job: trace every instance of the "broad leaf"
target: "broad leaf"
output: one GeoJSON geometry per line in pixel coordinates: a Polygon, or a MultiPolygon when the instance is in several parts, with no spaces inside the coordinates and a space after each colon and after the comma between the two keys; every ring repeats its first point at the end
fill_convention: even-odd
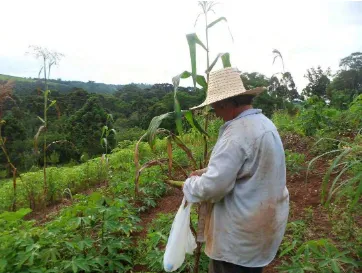
{"type": "Polygon", "coordinates": [[[108,145],[107,140],[106,138],[102,138],[100,142],[101,146],[104,147],[108,145]]]}
{"type": "Polygon", "coordinates": [[[149,125],[148,129],[146,133],[146,136],[148,140],[149,145],[153,148],[155,143],[155,138],[157,131],[163,120],[173,116],[174,114],[173,112],[169,112],[158,116],[154,117],[151,121],[149,125]]]}
{"type": "Polygon", "coordinates": [[[194,117],[191,111],[189,110],[185,110],[187,111],[182,111],[183,114],[188,122],[191,126],[202,134],[209,136],[208,134],[201,126],[194,117]]]}
{"type": "Polygon", "coordinates": [[[195,33],[190,34],[186,35],[189,47],[191,64],[192,76],[193,80],[194,88],[196,88],[196,77],[197,73],[196,62],[196,44],[198,44],[202,47],[207,51],[207,49],[204,44],[203,44],[195,33]]]}

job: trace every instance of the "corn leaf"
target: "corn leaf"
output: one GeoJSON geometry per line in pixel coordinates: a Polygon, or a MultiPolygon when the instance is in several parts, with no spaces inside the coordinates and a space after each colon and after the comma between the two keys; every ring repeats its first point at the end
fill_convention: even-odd
{"type": "Polygon", "coordinates": [[[177,91],[180,81],[180,77],[186,72],[187,74],[187,71],[186,71],[181,74],[180,75],[173,78],[174,92],[174,105],[175,121],[177,130],[180,136],[183,132],[182,131],[182,120],[181,107],[177,97],[177,91]]]}
{"type": "Polygon", "coordinates": [[[182,112],[188,122],[191,126],[202,134],[208,136],[209,136],[208,134],[201,126],[194,117],[191,110],[186,110],[182,112]]]}
{"type": "MultiPolygon", "coordinates": [[[[222,21],[226,22],[227,24],[227,19],[225,17],[221,17],[217,19],[210,23],[207,27],[207,29],[211,28],[212,27],[218,23],[222,21]]],[[[234,41],[234,39],[230,29],[228,25],[228,27],[229,33],[231,37],[232,41],[234,41]]]]}
{"type": "Polygon", "coordinates": [[[100,143],[102,147],[104,147],[108,145],[107,139],[105,138],[101,138],[101,139],[100,143]]]}
{"type": "Polygon", "coordinates": [[[207,49],[195,33],[191,33],[193,34],[187,34],[186,37],[188,42],[190,54],[192,75],[193,80],[194,88],[196,88],[196,77],[197,73],[196,62],[196,44],[198,44],[202,47],[207,51],[207,49]]]}
{"type": "Polygon", "coordinates": [[[229,67],[231,67],[230,56],[230,54],[228,53],[226,53],[221,56],[221,57],[223,65],[224,68],[229,67]]]}
{"type": "Polygon", "coordinates": [[[39,116],[36,117],[44,124],[45,124],[44,118],[43,120],[40,116],[39,116]]]}
{"type": "Polygon", "coordinates": [[[212,27],[221,21],[223,21],[227,22],[227,19],[225,17],[221,17],[215,20],[207,26],[207,28],[211,28],[212,27]]]}
{"type": "Polygon", "coordinates": [[[102,131],[101,139],[102,137],[103,139],[103,137],[108,130],[108,126],[103,126],[102,131]]]}
{"type": "Polygon", "coordinates": [[[47,111],[49,109],[56,104],[56,100],[52,100],[54,101],[51,101],[50,105],[47,107],[47,111]]]}
{"type": "Polygon", "coordinates": [[[275,49],[271,52],[275,55],[273,59],[273,63],[274,65],[275,61],[278,57],[280,58],[282,62],[283,70],[284,72],[284,62],[281,52],[276,49],[275,49]]]}
{"type": "MultiPolygon", "coordinates": [[[[180,79],[184,79],[188,78],[193,75],[188,71],[185,71],[180,74],[176,76],[172,79],[174,87],[176,84],[177,86],[178,89],[180,83],[180,79]]],[[[207,83],[204,76],[200,75],[196,75],[196,81],[201,87],[206,89],[207,87],[207,83]]]]}
{"type": "Polygon", "coordinates": [[[146,137],[148,140],[149,145],[153,148],[155,143],[155,139],[157,131],[163,120],[169,118],[173,116],[174,114],[173,112],[169,112],[155,117],[150,121],[149,127],[146,133],[146,137]]]}
{"type": "Polygon", "coordinates": [[[219,58],[221,57],[223,64],[224,68],[229,67],[231,67],[230,58],[230,54],[228,53],[219,53],[215,59],[210,65],[208,69],[206,71],[207,74],[210,73],[213,68],[216,64],[219,58]]]}
{"type": "Polygon", "coordinates": [[[40,133],[46,129],[47,128],[43,125],[41,126],[40,126],[37,133],[34,138],[34,146],[35,152],[38,152],[38,139],[40,135],[40,133]]]}

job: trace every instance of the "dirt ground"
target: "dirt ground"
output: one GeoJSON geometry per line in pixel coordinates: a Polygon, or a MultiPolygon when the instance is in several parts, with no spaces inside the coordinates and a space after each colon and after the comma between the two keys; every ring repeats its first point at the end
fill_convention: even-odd
{"type": "MultiPolygon", "coordinates": [[[[309,208],[313,208],[313,221],[320,223],[316,229],[316,234],[328,233],[331,227],[326,215],[322,211],[323,209],[320,204],[320,191],[324,168],[319,166],[313,174],[310,175],[306,182],[306,174],[305,170],[297,174],[292,175],[287,173],[287,185],[290,196],[291,209],[289,217],[289,221],[294,221],[300,219],[305,213],[305,209],[309,208]]],[[[146,235],[148,226],[152,220],[156,218],[159,213],[176,213],[181,203],[183,196],[181,190],[176,189],[172,189],[168,194],[159,200],[157,206],[142,214],[141,217],[141,226],[145,227],[139,234],[141,237],[146,235]]],[[[274,273],[279,272],[274,267],[281,263],[277,258],[273,262],[264,269],[263,273],[274,273]]],[[[134,272],[147,272],[146,268],[138,266],[134,268],[134,272]]]]}

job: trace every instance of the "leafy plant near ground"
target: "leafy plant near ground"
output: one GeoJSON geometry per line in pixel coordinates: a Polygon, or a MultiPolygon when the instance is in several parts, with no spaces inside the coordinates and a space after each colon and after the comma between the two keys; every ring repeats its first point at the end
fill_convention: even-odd
{"type": "Polygon", "coordinates": [[[338,143],[338,149],[325,153],[315,158],[309,163],[308,170],[309,170],[313,163],[317,160],[327,155],[333,155],[334,157],[331,161],[330,167],[325,174],[322,185],[322,203],[329,206],[333,199],[336,201],[340,200],[342,197],[350,199],[349,205],[352,210],[357,205],[361,198],[362,192],[362,163],[361,159],[362,149],[362,139],[359,135],[352,141],[347,142],[334,139],[320,139],[319,142],[326,141],[334,142],[338,143]],[[334,172],[338,173],[336,177],[331,177],[334,172]]]}
{"type": "Polygon", "coordinates": [[[348,256],[350,252],[347,250],[341,251],[330,241],[326,239],[307,241],[293,251],[290,261],[283,261],[281,266],[278,266],[279,272],[297,273],[310,272],[315,272],[328,273],[333,272],[337,273],[342,272],[355,272],[361,265],[361,263],[356,261],[348,256]]]}
{"type": "Polygon", "coordinates": [[[129,235],[140,228],[137,225],[138,219],[134,208],[130,203],[120,199],[113,200],[106,198],[99,193],[94,193],[88,197],[77,196],[78,203],[64,210],[57,219],[43,226],[33,226],[33,222],[24,221],[20,219],[31,210],[23,209],[15,213],[6,212],[0,215],[0,222],[2,243],[0,247],[0,272],[94,272],[98,271],[107,272],[126,272],[132,267],[132,243],[129,235]]]}
{"type": "Polygon", "coordinates": [[[303,154],[298,153],[290,151],[291,150],[285,150],[285,154],[286,166],[287,170],[292,173],[297,173],[304,169],[305,169],[305,155],[303,154]]]}
{"type": "MultiPolygon", "coordinates": [[[[136,263],[142,265],[146,266],[150,271],[155,272],[163,272],[163,259],[164,251],[172,224],[174,216],[173,214],[159,214],[157,218],[153,221],[148,229],[147,236],[139,244],[137,255],[136,263]]],[[[184,264],[175,272],[193,272],[195,265],[195,260],[191,255],[187,255],[184,264]]],[[[199,272],[207,272],[208,265],[209,259],[203,252],[200,258],[200,265],[199,272]]],[[[191,221],[193,222],[193,226],[197,226],[197,221],[198,217],[194,209],[191,215],[191,221]]]]}

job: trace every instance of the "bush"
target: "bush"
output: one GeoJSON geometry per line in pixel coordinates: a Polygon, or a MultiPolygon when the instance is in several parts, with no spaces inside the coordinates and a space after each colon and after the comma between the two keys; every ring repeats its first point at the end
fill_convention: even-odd
{"type": "Polygon", "coordinates": [[[303,154],[297,153],[286,149],[285,152],[286,161],[286,165],[287,171],[288,171],[294,174],[299,172],[304,169],[305,169],[305,155],[303,154]]]}

